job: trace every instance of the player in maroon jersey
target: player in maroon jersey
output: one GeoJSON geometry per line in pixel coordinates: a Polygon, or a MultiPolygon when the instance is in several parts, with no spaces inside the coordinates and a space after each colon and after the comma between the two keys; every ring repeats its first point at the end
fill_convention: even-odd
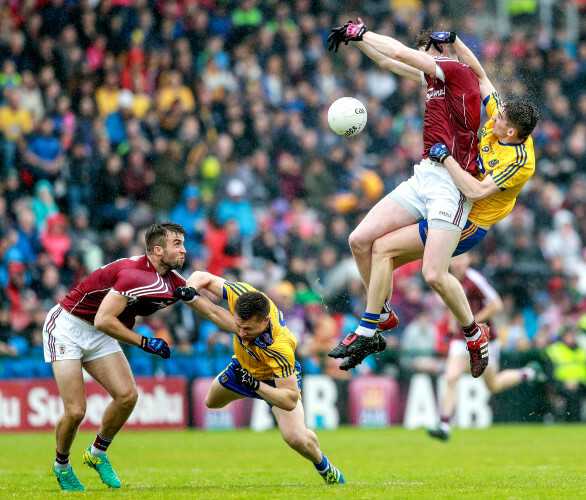
{"type": "MultiPolygon", "coordinates": [[[[431,32],[422,32],[415,41],[420,50],[409,49],[395,39],[367,31],[360,18],[358,24],[352,23],[332,30],[330,50],[338,47],[341,42],[353,41],[369,57],[383,67],[428,87],[423,130],[424,148],[421,162],[415,166],[414,175],[375,205],[350,236],[350,247],[369,296],[379,296],[382,289],[386,294],[390,285],[371,275],[373,241],[382,236],[427,219],[429,230],[424,252],[422,273],[427,283],[439,294],[461,324],[468,342],[473,376],[479,377],[488,364],[488,326],[476,323],[460,283],[449,272],[449,262],[458,243],[472,205],[459,190],[449,173],[439,162],[429,160],[430,150],[437,141],[451,145],[462,168],[472,174],[476,174],[477,134],[480,123],[481,105],[478,79],[470,67],[459,62],[453,46],[436,43],[428,43],[431,32]]],[[[369,354],[383,350],[387,344],[377,328],[389,329],[387,323],[397,322],[396,316],[382,317],[380,310],[368,310],[369,304],[356,332],[352,332],[328,354],[336,358],[345,358],[340,369],[348,369],[357,365],[369,354]]],[[[383,312],[391,309],[387,299],[383,312]]]]}
{"type": "MultiPolygon", "coordinates": [[[[166,359],[170,357],[170,348],[162,338],[148,338],[132,331],[137,316],[147,316],[178,301],[173,292],[187,283],[176,270],[182,268],[185,258],[184,236],[186,231],[178,224],[168,222],[152,224],[146,231],[146,255],[117,260],[93,272],[48,313],[43,330],[44,361],[50,362],[64,405],[64,412],[56,426],[56,458],[53,468],[61,488],[65,490],[85,490],[75,475],[69,461],[70,448],[86,412],[86,400],[82,367],[114,398],[105,410],[98,434],[83,456],[83,462],[98,472],[102,481],[110,487],[121,487],[120,481],[110,464],[106,451],[113,439],[132,413],[138,397],[136,385],[128,362],[118,342],[124,342],[166,359]]],[[[187,304],[226,331],[237,332],[233,318],[228,311],[202,297],[187,304]]]]}
{"type": "MultiPolygon", "coordinates": [[[[450,264],[451,273],[461,282],[472,310],[478,321],[483,321],[490,325],[490,340],[488,346],[490,354],[490,363],[482,375],[488,389],[494,394],[513,387],[525,381],[545,381],[545,373],[538,362],[532,362],[523,368],[499,371],[500,350],[496,332],[490,323],[490,319],[501,311],[503,307],[501,299],[496,291],[481,273],[470,267],[472,258],[470,253],[465,253],[453,258],[450,264]]],[[[465,342],[457,331],[454,318],[450,315],[446,329],[450,338],[448,355],[445,368],[446,388],[440,403],[440,422],[437,428],[428,431],[430,436],[444,441],[448,440],[451,432],[451,423],[456,403],[456,385],[461,376],[469,372],[468,359],[465,342]]]]}

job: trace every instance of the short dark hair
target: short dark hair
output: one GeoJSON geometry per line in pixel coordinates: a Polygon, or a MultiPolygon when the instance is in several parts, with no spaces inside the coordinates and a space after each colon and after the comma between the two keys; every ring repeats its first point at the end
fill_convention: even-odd
{"type": "Polygon", "coordinates": [[[507,124],[511,127],[517,129],[517,134],[520,139],[525,139],[532,133],[535,128],[539,118],[539,113],[535,104],[527,99],[514,99],[506,102],[503,106],[503,110],[507,124]]]}
{"type": "Polygon", "coordinates": [[[426,46],[430,36],[434,33],[433,29],[429,28],[427,29],[421,29],[417,35],[415,37],[415,45],[417,48],[424,47],[426,46]]]}
{"type": "Polygon", "coordinates": [[[234,311],[237,316],[244,320],[248,320],[254,317],[259,320],[262,320],[268,316],[270,312],[270,301],[266,295],[257,291],[248,291],[239,296],[234,305],[234,311]]]}
{"type": "Polygon", "coordinates": [[[145,235],[146,249],[148,254],[153,253],[155,245],[165,248],[167,236],[170,234],[174,234],[185,235],[186,233],[185,229],[180,225],[172,222],[157,222],[149,226],[145,235]]]}

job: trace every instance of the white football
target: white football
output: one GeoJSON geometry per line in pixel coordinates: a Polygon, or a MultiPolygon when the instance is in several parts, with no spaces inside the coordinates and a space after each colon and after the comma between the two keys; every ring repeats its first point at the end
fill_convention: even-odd
{"type": "Polygon", "coordinates": [[[359,134],[364,128],[367,121],[367,112],[365,106],[358,99],[351,97],[342,97],[332,103],[328,111],[328,122],[332,130],[337,134],[345,137],[349,137],[359,134]]]}

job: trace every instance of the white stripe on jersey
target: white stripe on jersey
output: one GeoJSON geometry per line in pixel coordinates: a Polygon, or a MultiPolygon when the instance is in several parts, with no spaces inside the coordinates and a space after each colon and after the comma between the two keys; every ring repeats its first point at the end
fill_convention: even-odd
{"type": "MultiPolygon", "coordinates": [[[[97,293],[112,289],[110,288],[112,287],[104,289],[99,290],[95,290],[91,292],[89,292],[83,295],[83,296],[73,307],[70,312],[68,313],[73,315],[73,312],[77,306],[83,302],[86,297],[87,296],[96,293],[97,293]]],[[[123,259],[118,259],[121,260],[123,259]]]]}
{"type": "Polygon", "coordinates": [[[123,295],[128,295],[134,297],[150,295],[160,292],[165,292],[170,291],[166,283],[165,283],[160,275],[158,275],[157,281],[149,285],[139,287],[125,291],[115,291],[123,295]]]}
{"type": "Polygon", "coordinates": [[[491,302],[500,297],[496,291],[484,276],[479,272],[469,267],[466,272],[466,277],[472,281],[479,289],[483,294],[487,302],[491,302]]]}

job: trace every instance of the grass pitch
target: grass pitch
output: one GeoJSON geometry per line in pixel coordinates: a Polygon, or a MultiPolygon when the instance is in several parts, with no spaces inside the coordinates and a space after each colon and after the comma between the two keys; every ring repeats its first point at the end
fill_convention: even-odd
{"type": "MultiPolygon", "coordinates": [[[[501,425],[485,430],[456,430],[448,443],[439,442],[428,437],[424,431],[409,431],[399,427],[384,429],[343,428],[339,430],[317,432],[322,449],[344,474],[347,485],[326,486],[309,463],[287,447],[276,430],[258,434],[247,430],[228,432],[201,432],[197,430],[143,432],[122,430],[109,451],[109,457],[122,482],[122,489],[113,490],[102,484],[96,472],[82,465],[81,456],[94,437],[93,433],[83,432],[78,435],[71,454],[74,469],[88,492],[67,494],[96,498],[203,498],[208,499],[249,498],[288,499],[311,498],[353,499],[358,498],[574,498],[586,496],[586,426],[501,425]]],[[[57,498],[63,495],[52,472],[54,439],[51,433],[1,434],[0,471],[3,477],[0,498],[57,498]]]]}

